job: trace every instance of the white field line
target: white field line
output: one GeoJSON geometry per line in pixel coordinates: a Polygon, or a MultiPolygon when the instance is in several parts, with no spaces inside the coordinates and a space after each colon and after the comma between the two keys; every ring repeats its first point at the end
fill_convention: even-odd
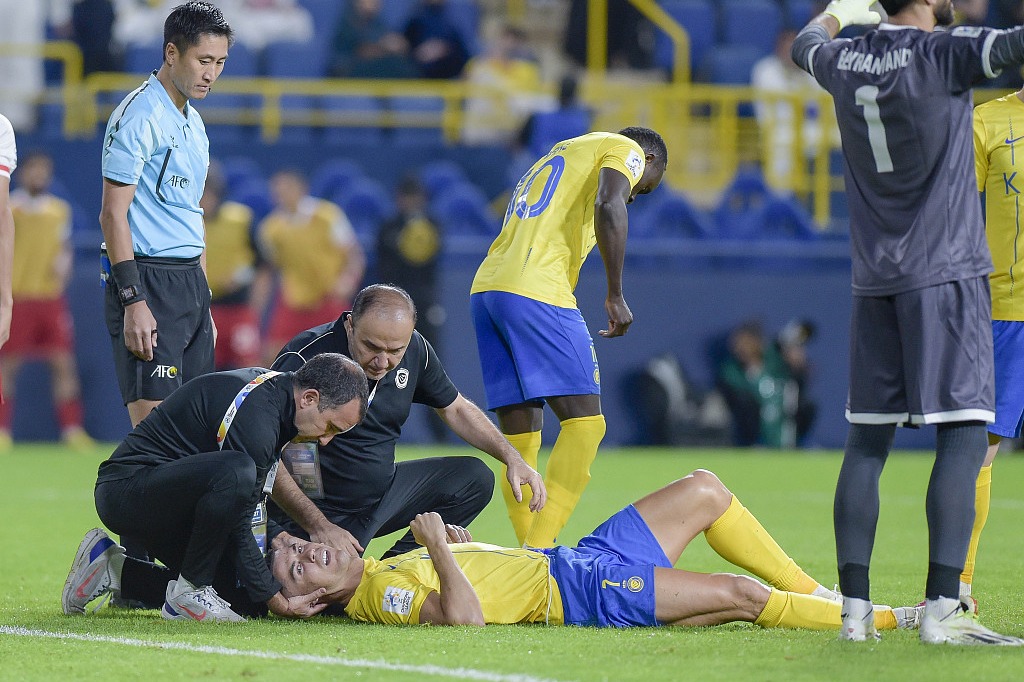
{"type": "Polygon", "coordinates": [[[224,647],[195,645],[179,642],[166,642],[89,634],[35,630],[16,626],[0,625],[0,635],[80,641],[84,642],[107,643],[125,646],[194,652],[199,653],[273,660],[280,660],[327,665],[404,672],[412,674],[445,676],[468,680],[478,680],[486,682],[555,682],[549,679],[523,674],[504,674],[469,668],[448,668],[432,665],[418,665],[391,663],[382,660],[350,659],[338,657],[238,649],[224,647]]]}

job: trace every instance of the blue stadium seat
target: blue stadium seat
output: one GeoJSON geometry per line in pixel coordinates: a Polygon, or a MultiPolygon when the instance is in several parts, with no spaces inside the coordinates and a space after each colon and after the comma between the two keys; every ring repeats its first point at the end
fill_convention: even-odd
{"type": "Polygon", "coordinates": [[[713,216],[719,233],[722,237],[735,238],[742,238],[744,230],[743,222],[746,217],[760,210],[771,199],[772,193],[760,171],[755,168],[744,168],[739,170],[733,180],[725,190],[713,212],[713,216]]]}
{"type": "Polygon", "coordinates": [[[557,142],[588,133],[591,129],[593,114],[589,109],[579,106],[574,106],[554,111],[537,113],[532,118],[532,127],[528,142],[529,150],[534,157],[544,156],[557,142]]]}
{"type": "Polygon", "coordinates": [[[276,42],[268,45],[263,49],[264,72],[268,77],[279,78],[323,78],[326,74],[327,50],[319,43],[276,42]]]}
{"type": "MultiPolygon", "coordinates": [[[[298,0],[298,4],[307,9],[312,17],[314,29],[318,40],[322,40],[325,35],[328,43],[333,36],[335,29],[346,8],[347,0],[298,0]]],[[[381,5],[389,5],[392,0],[388,0],[381,5]]]]}
{"type": "Polygon", "coordinates": [[[400,121],[403,117],[411,121],[429,123],[430,127],[416,126],[399,126],[391,131],[392,142],[397,145],[440,144],[444,142],[443,135],[439,125],[444,107],[444,100],[440,98],[410,97],[394,97],[389,99],[389,105],[400,121]]]}
{"type": "Polygon", "coordinates": [[[333,196],[332,200],[342,207],[350,221],[356,233],[362,238],[375,237],[382,222],[396,212],[394,202],[387,190],[378,182],[369,178],[364,177],[355,180],[345,189],[333,196]]]}
{"type": "Polygon", "coordinates": [[[315,129],[305,123],[301,123],[297,121],[304,121],[309,112],[316,108],[316,98],[308,95],[281,95],[281,104],[283,123],[278,142],[286,144],[310,144],[314,139],[315,129]]]}
{"type": "Polygon", "coordinates": [[[64,108],[62,104],[54,103],[43,103],[38,108],[38,132],[44,138],[50,140],[63,138],[64,108]]]}
{"type": "Polygon", "coordinates": [[[400,32],[402,31],[409,17],[417,3],[417,0],[388,0],[381,3],[381,15],[387,25],[394,30],[400,32]]]}
{"type": "Polygon", "coordinates": [[[810,241],[818,239],[820,235],[806,209],[797,201],[790,197],[772,196],[755,215],[753,223],[757,229],[756,237],[763,239],[790,239],[810,241]]]}
{"type": "Polygon", "coordinates": [[[273,210],[273,205],[269,197],[270,193],[266,182],[262,180],[249,181],[237,188],[229,191],[228,199],[247,205],[253,212],[253,223],[257,224],[273,210]]]}
{"type": "Polygon", "coordinates": [[[442,159],[427,164],[420,168],[419,177],[429,199],[435,197],[450,187],[463,183],[470,182],[463,168],[453,160],[442,159]]]}
{"type": "Polygon", "coordinates": [[[445,235],[466,236],[495,237],[500,230],[501,220],[494,213],[487,198],[479,188],[469,183],[461,183],[448,187],[430,202],[431,211],[436,217],[445,235]]]}
{"type": "Polygon", "coordinates": [[[769,54],[773,51],[777,36],[782,26],[782,11],[776,0],[723,0],[720,9],[722,45],[740,45],[755,48],[763,55],[769,54]]]}
{"type": "Polygon", "coordinates": [[[222,75],[229,77],[249,77],[256,76],[259,72],[258,54],[254,52],[244,45],[236,42],[229,48],[228,57],[225,63],[225,69],[222,75]]]}
{"type": "Polygon", "coordinates": [[[814,17],[822,10],[824,4],[813,0],[785,0],[783,5],[784,25],[789,28],[800,30],[814,17]]]}
{"type": "Polygon", "coordinates": [[[229,194],[247,185],[266,183],[262,169],[258,163],[250,157],[244,156],[233,156],[221,160],[221,167],[229,194]]]}
{"type": "Polygon", "coordinates": [[[648,197],[641,197],[630,209],[629,232],[631,238],[683,238],[698,239],[709,238],[715,234],[715,229],[709,217],[689,201],[684,195],[663,187],[648,197]]]}
{"type": "MultiPolygon", "coordinates": [[[[366,96],[325,96],[322,100],[326,114],[344,123],[360,118],[365,119],[379,115],[383,108],[379,98],[366,96]]],[[[378,127],[367,124],[359,125],[329,126],[323,130],[323,140],[336,144],[380,144],[383,140],[383,131],[378,127]]]]}
{"type": "Polygon", "coordinates": [[[236,111],[255,107],[256,102],[253,96],[233,93],[223,93],[213,92],[207,98],[196,103],[196,107],[203,119],[213,144],[228,143],[239,143],[254,140],[257,134],[254,126],[235,123],[236,111]]]}
{"type": "MultiPolygon", "coordinates": [[[[663,9],[687,30],[690,40],[690,55],[691,71],[701,64],[708,50],[714,43],[716,32],[716,20],[714,6],[707,0],[666,0],[660,3],[663,9]]],[[[655,39],[654,58],[656,66],[671,72],[674,56],[674,46],[667,34],[660,30],[655,30],[655,39]]]]}
{"type": "Polygon", "coordinates": [[[747,45],[716,45],[709,50],[697,73],[699,81],[725,85],[749,85],[751,78],[751,72],[754,65],[763,55],[759,48],[747,45]]]}
{"type": "Polygon", "coordinates": [[[358,179],[364,176],[362,168],[355,162],[346,158],[335,158],[324,163],[315,170],[310,177],[310,193],[314,196],[321,198],[328,198],[341,195],[358,179]]]}
{"type": "Polygon", "coordinates": [[[124,54],[123,69],[126,73],[148,74],[160,67],[161,63],[161,43],[152,43],[145,45],[131,45],[127,47],[124,54]]]}

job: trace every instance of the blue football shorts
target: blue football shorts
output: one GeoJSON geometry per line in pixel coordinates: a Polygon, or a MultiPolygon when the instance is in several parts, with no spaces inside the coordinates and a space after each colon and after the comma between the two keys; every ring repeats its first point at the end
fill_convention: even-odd
{"type": "Polygon", "coordinates": [[[541,550],[550,556],[550,571],[558,586],[563,604],[565,625],[612,627],[655,626],[660,624],[655,617],[654,567],[671,568],[672,564],[642,517],[632,504],[611,517],[573,548],[563,547],[541,550]]]}
{"type": "Polygon", "coordinates": [[[989,425],[988,432],[1007,438],[1020,438],[1024,416],[1024,321],[1014,321],[992,320],[995,378],[995,391],[996,399],[995,422],[989,425]]]}
{"type": "Polygon", "coordinates": [[[592,338],[580,311],[574,308],[563,308],[518,295],[500,291],[474,293],[471,297],[471,307],[489,410],[529,402],[540,402],[550,396],[600,394],[600,373],[592,338]]]}

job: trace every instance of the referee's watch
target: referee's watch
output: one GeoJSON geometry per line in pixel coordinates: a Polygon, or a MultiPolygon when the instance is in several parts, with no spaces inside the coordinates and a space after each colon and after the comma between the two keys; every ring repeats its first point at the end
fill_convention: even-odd
{"type": "Polygon", "coordinates": [[[138,288],[134,285],[130,285],[118,289],[118,295],[122,305],[126,306],[144,299],[140,296],[138,288]]]}

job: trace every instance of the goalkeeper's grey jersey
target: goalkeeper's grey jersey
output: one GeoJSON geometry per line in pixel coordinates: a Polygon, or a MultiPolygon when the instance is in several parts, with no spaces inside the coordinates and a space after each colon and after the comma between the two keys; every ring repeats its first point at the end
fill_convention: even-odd
{"type": "Polygon", "coordinates": [[[883,296],[987,274],[992,270],[973,168],[972,85],[995,75],[989,57],[996,30],[968,26],[934,33],[884,24],[856,39],[825,40],[808,26],[794,48],[794,59],[832,94],[841,136],[851,223],[852,279],[854,295],[883,296]]]}

